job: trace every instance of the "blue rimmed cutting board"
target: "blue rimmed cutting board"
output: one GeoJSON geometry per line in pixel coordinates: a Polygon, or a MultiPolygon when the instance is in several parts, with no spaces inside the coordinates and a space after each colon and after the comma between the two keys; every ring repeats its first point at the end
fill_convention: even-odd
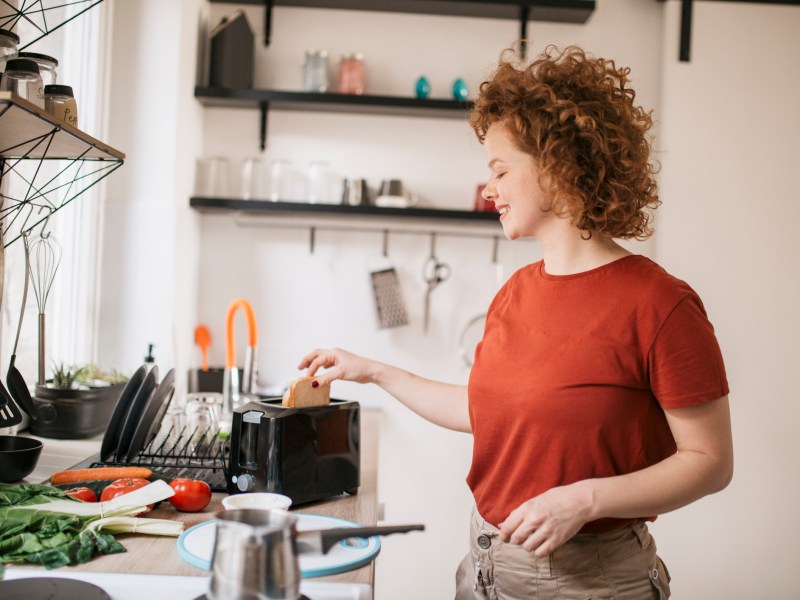
{"type": "MultiPolygon", "coordinates": [[[[382,545],[378,536],[358,541],[357,545],[350,545],[349,540],[342,540],[326,554],[314,553],[304,553],[299,556],[299,564],[302,578],[320,577],[344,572],[361,567],[373,560],[378,554],[382,545]]],[[[216,532],[216,520],[211,520],[192,527],[181,534],[177,541],[179,555],[191,565],[206,570],[210,570],[216,532]]],[[[291,513],[299,519],[296,527],[299,531],[345,527],[360,528],[357,523],[325,516],[297,513],[291,513]]]]}

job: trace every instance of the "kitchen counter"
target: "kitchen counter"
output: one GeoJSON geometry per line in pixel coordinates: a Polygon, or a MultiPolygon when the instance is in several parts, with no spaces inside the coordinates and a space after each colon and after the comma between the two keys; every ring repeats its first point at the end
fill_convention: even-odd
{"type": "MultiPolygon", "coordinates": [[[[382,425],[382,411],[361,409],[361,448],[360,485],[358,494],[351,496],[345,495],[300,506],[291,511],[338,518],[366,525],[375,525],[378,519],[377,478],[379,435],[382,425]]],[[[172,537],[162,537],[132,534],[120,534],[118,539],[126,549],[127,553],[99,556],[85,564],[58,570],[65,573],[70,571],[195,576],[208,576],[208,572],[189,565],[178,555],[176,539],[172,537]]],[[[44,442],[43,452],[36,470],[25,481],[33,483],[42,482],[55,472],[73,465],[99,452],[101,439],[81,440],[57,440],[42,438],[44,442]]],[[[221,501],[225,494],[214,493],[210,504],[205,511],[197,513],[179,513],[166,502],[150,513],[147,517],[180,520],[185,524],[185,529],[213,518],[215,513],[222,509],[221,501]]],[[[341,582],[374,585],[374,560],[363,567],[344,573],[313,579],[314,582],[341,582]]],[[[42,567],[28,567],[38,570],[42,567]]]]}

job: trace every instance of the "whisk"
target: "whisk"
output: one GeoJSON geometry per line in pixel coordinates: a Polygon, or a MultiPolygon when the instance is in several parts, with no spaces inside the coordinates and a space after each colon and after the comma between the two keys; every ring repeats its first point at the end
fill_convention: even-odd
{"type": "Polygon", "coordinates": [[[30,261],[30,272],[31,282],[39,310],[38,321],[39,350],[38,365],[38,385],[45,385],[45,309],[47,301],[62,255],[62,248],[59,242],[49,232],[40,235],[29,242],[30,261]]]}

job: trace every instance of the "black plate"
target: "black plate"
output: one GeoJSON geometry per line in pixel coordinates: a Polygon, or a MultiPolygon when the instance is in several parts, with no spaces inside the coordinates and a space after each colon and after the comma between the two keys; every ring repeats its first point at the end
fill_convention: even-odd
{"type": "Polygon", "coordinates": [[[170,369],[161,382],[156,390],[150,397],[142,412],[142,415],[133,434],[127,453],[127,461],[131,462],[140,451],[150,442],[157,431],[164,414],[174,394],[175,388],[174,384],[175,376],[174,369],[170,369]]]}
{"type": "Polygon", "coordinates": [[[0,597],[4,600],[27,600],[38,599],[67,600],[111,600],[110,596],[99,587],[87,582],[67,578],[45,577],[32,577],[0,581],[0,597]]]}
{"type": "Polygon", "coordinates": [[[158,379],[158,369],[156,365],[153,365],[147,374],[135,397],[132,402],[120,434],[120,439],[116,451],[116,462],[123,462],[127,456],[129,448],[136,428],[143,414],[144,409],[157,387],[158,379]]]}
{"type": "Polygon", "coordinates": [[[121,393],[111,417],[102,441],[100,456],[103,461],[109,461],[113,460],[120,438],[122,428],[129,411],[130,406],[147,374],[147,368],[143,364],[130,378],[121,393]]]}

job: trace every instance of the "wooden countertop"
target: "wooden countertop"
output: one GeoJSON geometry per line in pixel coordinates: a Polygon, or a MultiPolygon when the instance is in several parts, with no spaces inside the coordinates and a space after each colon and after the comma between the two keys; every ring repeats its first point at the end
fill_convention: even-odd
{"type": "MultiPolygon", "coordinates": [[[[377,478],[379,435],[382,424],[382,411],[361,409],[361,455],[360,486],[358,494],[351,496],[345,495],[322,501],[302,505],[292,511],[338,518],[355,522],[364,525],[375,525],[378,519],[377,478]]],[[[178,554],[176,538],[129,534],[120,534],[118,539],[126,549],[127,553],[99,556],[85,564],[62,569],[80,571],[132,573],[171,575],[205,576],[210,573],[187,564],[178,554]]],[[[185,529],[213,518],[215,513],[222,509],[221,500],[226,494],[214,493],[210,506],[202,513],[179,513],[168,504],[152,511],[148,517],[183,521],[185,529]]],[[[373,585],[374,577],[374,561],[358,569],[341,574],[313,579],[319,581],[362,583],[373,585]]],[[[42,461],[46,462],[59,453],[59,441],[43,438],[45,442],[42,461]]],[[[65,446],[74,453],[79,444],[70,440],[65,446]]],[[[98,451],[100,442],[96,440],[96,446],[82,459],[98,451]]],[[[37,468],[36,474],[40,477],[46,474],[43,469],[37,468]]],[[[50,473],[62,467],[55,467],[50,473]]]]}

